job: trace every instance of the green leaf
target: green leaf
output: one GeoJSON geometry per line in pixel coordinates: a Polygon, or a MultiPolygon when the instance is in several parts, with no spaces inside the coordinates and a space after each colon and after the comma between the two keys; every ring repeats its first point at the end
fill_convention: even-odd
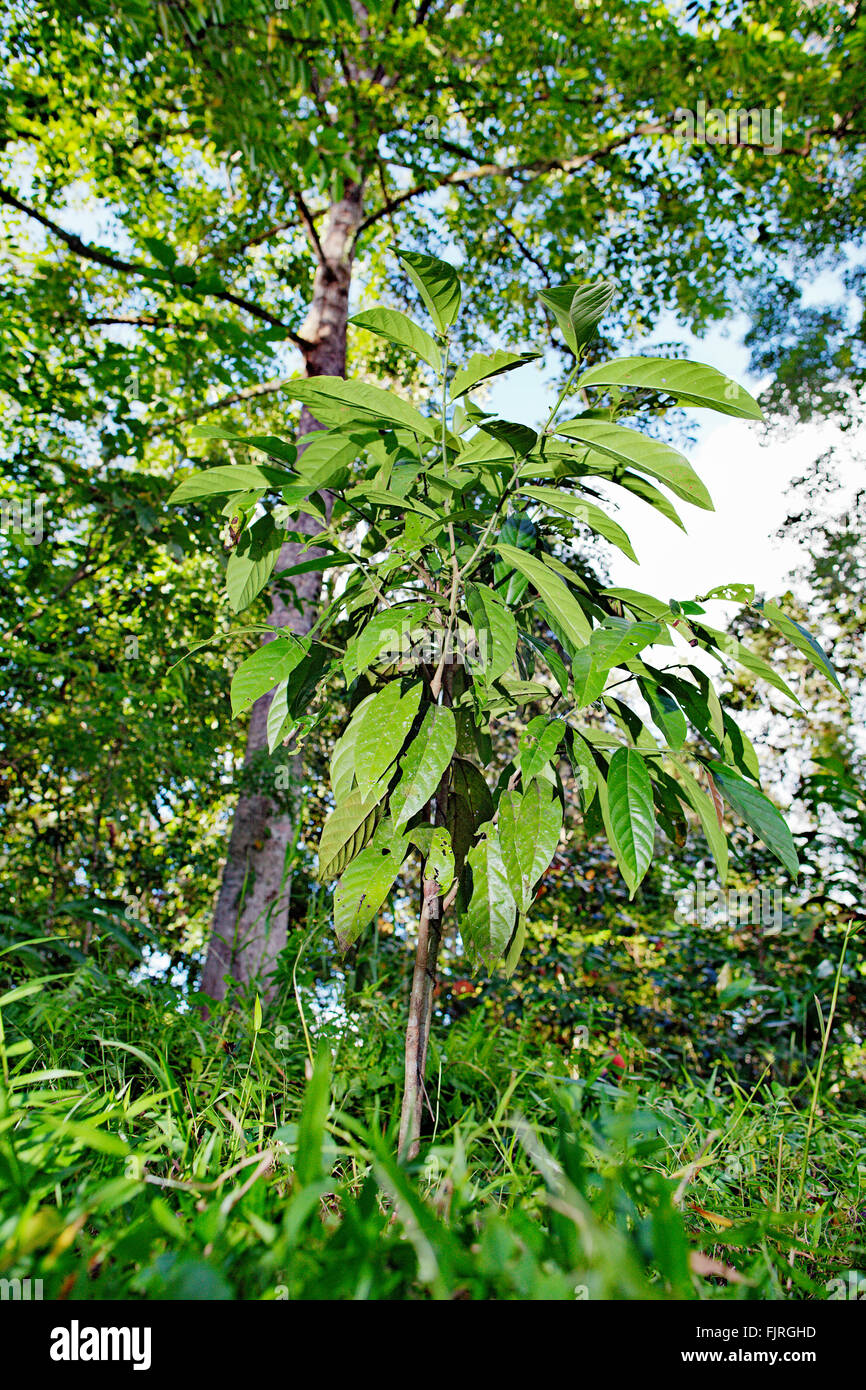
{"type": "Polygon", "coordinates": [[[453,400],[486,380],[524,365],[539,358],[541,354],[535,351],[518,354],[498,349],[492,355],[474,354],[462,369],[457,371],[451,384],[450,397],[453,400]]]}
{"type": "Polygon", "coordinates": [[[179,503],[210,496],[238,493],[265,488],[270,490],[293,484],[297,481],[294,475],[276,467],[249,464],[220,466],[196,471],[176,487],[168,499],[170,503],[179,503]]]}
{"type": "Polygon", "coordinates": [[[808,630],[785,614],[772,602],[766,601],[757,607],[775,628],[791,641],[796,648],[810,660],[815,667],[842,692],[842,688],[835,669],[821,646],[808,630]]]}
{"type": "Polygon", "coordinates": [[[552,311],[567,345],[576,352],[591,339],[599,322],[611,304],[615,291],[614,283],[603,279],[592,282],[572,282],[540,292],[539,298],[552,311]]]}
{"type": "Polygon", "coordinates": [[[397,310],[380,307],[376,307],[351,317],[350,323],[384,338],[422,358],[437,372],[441,372],[442,358],[438,344],[428,333],[405,314],[397,310]]]}
{"type": "Polygon", "coordinates": [[[572,420],[559,423],[555,427],[557,433],[576,439],[601,453],[661,480],[678,496],[706,510],[714,510],[709,493],[688,461],[682,454],[665,443],[622,425],[589,417],[579,417],[572,420]]]}
{"type": "Polygon", "coordinates": [[[403,836],[386,848],[376,844],[368,845],[346,868],[334,892],[334,920],[338,946],[343,952],[355,941],[362,931],[376,916],[387,898],[400,871],[409,839],[403,836]]]}
{"type": "Polygon", "coordinates": [[[591,632],[590,624],[579,604],[561,579],[540,559],[510,545],[497,541],[496,548],[503,560],[513,568],[518,570],[528,579],[572,642],[579,647],[584,645],[589,639],[591,632]]]}
{"type": "Polygon", "coordinates": [[[566,733],[567,726],[562,719],[539,715],[531,720],[520,736],[518,758],[524,790],[528,788],[531,781],[539,776],[553,758],[566,733]]]}
{"type": "Polygon", "coordinates": [[[712,852],[718,869],[721,886],[724,887],[727,881],[728,865],[728,848],[726,835],[712,800],[699,785],[689,769],[677,759],[673,759],[682,780],[685,797],[698,815],[708,844],[712,852]]]}
{"type": "Polygon", "coordinates": [[[568,729],[566,745],[575,778],[579,789],[583,811],[587,811],[596,794],[600,774],[595,760],[586,742],[576,730],[568,729]]]}
{"type": "Polygon", "coordinates": [[[431,705],[426,712],[420,729],[400,762],[401,776],[390,797],[389,806],[395,825],[403,824],[423,808],[434,794],[455,752],[457,735],[455,719],[451,710],[445,706],[431,705]]]}
{"type": "Polygon", "coordinates": [[[346,438],[343,434],[325,430],[317,430],[307,436],[297,462],[298,476],[305,486],[312,490],[344,487],[349,480],[349,465],[358,457],[362,447],[356,441],[346,438]]]}
{"type": "Polygon", "coordinates": [[[647,679],[640,682],[641,688],[649,705],[653,721],[663,734],[669,746],[676,750],[682,747],[687,734],[687,721],[683,712],[673,697],[653,681],[647,679]]]}
{"type": "Polygon", "coordinates": [[[377,821],[377,809],[388,788],[381,782],[365,799],[356,787],[330,814],[324,824],[318,848],[319,865],[318,876],[322,882],[338,875],[372,837],[377,821]]]}
{"type": "Polygon", "coordinates": [[[610,670],[630,660],[642,649],[657,640],[662,630],[659,624],[644,620],[633,622],[623,618],[607,617],[601,626],[592,632],[589,643],[577,651],[572,663],[575,700],[578,709],[592,703],[603,693],[610,670]]]}
{"type": "Polygon", "coordinates": [[[531,783],[523,795],[507,790],[500,799],[498,810],[499,848],[510,891],[520,911],[527,912],[531,904],[534,888],[550,864],[558,844],[562,823],[561,806],[550,785],[537,780],[531,783]]]}
{"type": "Polygon", "coordinates": [[[395,680],[388,683],[363,710],[358,719],[358,728],[355,743],[355,771],[358,787],[362,795],[367,795],[382,775],[396,759],[402,748],[418,710],[423,686],[419,680],[402,696],[400,682],[395,680]]]}
{"type": "Polygon", "coordinates": [[[246,608],[268,583],[274,570],[281,546],[280,537],[275,535],[269,548],[264,550],[254,545],[244,552],[233,550],[227,561],[225,584],[228,599],[233,611],[239,612],[246,608]]]}
{"type": "Polygon", "coordinates": [[[374,615],[358,635],[347,644],[343,665],[346,680],[349,684],[370,667],[383,652],[398,653],[406,635],[422,625],[431,608],[429,603],[411,603],[392,607],[374,615]]]}
{"type": "Polygon", "coordinates": [[[768,662],[749,649],[733,635],[710,627],[705,624],[696,622],[692,625],[699,637],[704,637],[708,642],[711,649],[715,648],[736,661],[757,678],[763,679],[790,698],[797,706],[801,705],[794,692],[768,662]]]}
{"type": "Polygon", "coordinates": [[[235,717],[249,709],[258,698],[286,679],[290,673],[306,654],[307,646],[299,640],[289,635],[281,635],[266,642],[255,652],[244,660],[235,672],[231,684],[232,713],[235,717]]]}
{"type": "Polygon", "coordinates": [[[795,879],[799,873],[799,863],[792,835],[782,815],[761,791],[726,765],[718,762],[710,762],[709,769],[715,782],[724,797],[741,818],[749,825],[763,842],[780,861],[795,879]]]}
{"type": "Polygon", "coordinates": [[[398,249],[398,256],[416,287],[439,333],[445,334],[455,319],[459,310],[461,294],[459,278],[456,271],[452,266],[438,258],[423,254],[398,249]]]}
{"type": "Polygon", "coordinates": [[[480,432],[490,436],[506,447],[516,460],[526,457],[536,446],[538,439],[537,433],[529,427],[520,423],[501,420],[485,420],[480,427],[480,432]]]}
{"type": "Polygon", "coordinates": [[[759,420],[763,418],[760,407],[744,388],[712,367],[702,364],[656,357],[632,356],[598,364],[582,374],[577,383],[577,388],[605,386],[616,386],[656,390],[675,397],[678,402],[713,409],[728,416],[759,420]]]}
{"type": "Polygon", "coordinates": [[[441,893],[446,893],[453,883],[455,872],[455,858],[448,832],[444,827],[434,827],[432,832],[424,870],[425,877],[436,879],[441,893]]]}
{"type": "Polygon", "coordinates": [[[517,626],[513,615],[489,587],[478,584],[466,584],[466,604],[479,642],[480,665],[486,684],[496,680],[510,668],[514,661],[517,644],[517,626]]]}
{"type": "Polygon", "coordinates": [[[649,867],[653,856],[655,821],[655,811],[650,778],[642,756],[634,749],[621,747],[617,750],[611,759],[607,775],[606,796],[609,818],[609,838],[632,897],[649,867]]]}
{"type": "Polygon", "coordinates": [[[637,564],[637,558],[627,534],[615,521],[607,516],[597,505],[582,497],[554,488],[526,486],[520,488],[521,494],[529,496],[547,506],[555,509],[585,525],[615,545],[637,564]]]}
{"type": "Polygon", "coordinates": [[[326,426],[371,425],[406,428],[415,434],[430,439],[438,437],[438,424],[436,420],[422,416],[414,407],[395,394],[363,382],[323,375],[305,379],[299,378],[286,384],[285,394],[306,404],[316,419],[326,426]]]}
{"type": "Polygon", "coordinates": [[[461,922],[461,932],[490,970],[506,949],[514,931],[517,909],[503,861],[498,833],[495,826],[489,823],[481,828],[481,840],[469,851],[468,860],[472,873],[472,895],[466,912],[461,922]]]}
{"type": "Polygon", "coordinates": [[[294,465],[298,451],[296,445],[272,435],[241,435],[217,426],[203,425],[194,428],[189,432],[193,438],[209,438],[245,444],[269,455],[290,466],[294,465]]]}

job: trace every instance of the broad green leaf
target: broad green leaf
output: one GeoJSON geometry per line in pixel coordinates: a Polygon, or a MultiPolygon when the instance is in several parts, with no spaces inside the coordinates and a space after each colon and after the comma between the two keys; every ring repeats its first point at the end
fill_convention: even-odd
{"type": "Polygon", "coordinates": [[[358,727],[355,744],[355,771],[358,787],[362,795],[368,795],[375,784],[396,759],[402,748],[418,710],[422,691],[422,682],[418,681],[402,696],[400,681],[395,680],[388,683],[363,710],[358,719],[358,727]]]}
{"type": "Polygon", "coordinates": [[[749,649],[733,635],[710,627],[706,624],[694,622],[693,626],[698,636],[705,636],[711,648],[715,648],[736,661],[756,677],[764,680],[786,695],[799,706],[800,702],[794,692],[768,662],[749,649]]]}
{"type": "Polygon", "coordinates": [[[432,439],[438,437],[438,424],[436,420],[422,416],[415,408],[396,394],[358,381],[323,375],[306,379],[302,378],[289,382],[285,389],[285,394],[306,404],[316,419],[326,426],[343,426],[355,424],[371,424],[405,428],[417,435],[432,439]]]}
{"type": "Polygon", "coordinates": [[[750,605],[754,601],[755,592],[754,585],[741,583],[729,583],[716,586],[705,594],[698,597],[696,601],[700,604],[714,600],[732,601],[750,605]]]}
{"type": "Polygon", "coordinates": [[[764,417],[758,404],[744,388],[714,368],[702,364],[656,357],[633,356],[598,364],[582,374],[577,383],[578,389],[586,387],[613,386],[656,390],[675,397],[678,402],[713,409],[720,413],[734,417],[760,420],[764,417]]]}
{"type": "Polygon", "coordinates": [[[649,705],[653,721],[663,734],[669,746],[675,750],[681,748],[687,734],[687,720],[673,696],[653,681],[648,679],[641,682],[641,688],[649,705]]]}
{"type": "Polygon", "coordinates": [[[402,250],[398,250],[398,256],[416,287],[439,333],[445,334],[455,319],[459,310],[461,294],[459,278],[456,271],[452,266],[438,258],[423,254],[402,250]]]}
{"type": "Polygon", "coordinates": [[[272,435],[243,435],[217,426],[207,425],[200,425],[189,431],[193,438],[209,438],[245,444],[267,454],[285,464],[292,466],[295,462],[298,450],[295,444],[272,435]]]}
{"type": "Polygon", "coordinates": [[[351,317],[349,323],[385,338],[420,357],[439,374],[442,366],[441,351],[432,336],[405,314],[397,310],[379,306],[351,317]]]}
{"type": "Polygon", "coordinates": [[[400,871],[409,841],[405,837],[394,841],[386,848],[376,844],[368,845],[345,869],[334,893],[334,922],[339,949],[345,951],[376,916],[387,898],[400,871]]]}
{"type": "Polygon", "coordinates": [[[450,396],[453,400],[486,380],[503,373],[525,365],[539,358],[540,354],[534,351],[518,354],[498,349],[492,355],[474,354],[462,369],[457,371],[451,385],[450,396]]]}
{"type": "Polygon", "coordinates": [[[808,630],[785,614],[772,602],[766,601],[758,606],[760,612],[810,660],[815,667],[841,691],[842,687],[832,664],[821,646],[808,630]]]}
{"type": "Polygon", "coordinates": [[[582,807],[586,811],[594,799],[598,786],[600,774],[596,761],[583,737],[575,729],[569,729],[566,741],[566,745],[575,778],[579,789],[582,807]]]}
{"type": "Polygon", "coordinates": [[[550,785],[537,780],[531,783],[523,795],[507,790],[500,799],[498,810],[499,847],[510,891],[520,911],[527,912],[531,904],[534,888],[548,867],[554,855],[562,826],[562,809],[550,785]]]}
{"type": "Polygon", "coordinates": [[[318,429],[308,436],[297,462],[298,480],[311,489],[343,488],[349,480],[349,466],[358,456],[362,449],[358,443],[342,434],[318,429]]]}
{"type": "Polygon", "coordinates": [[[655,821],[655,811],[650,778],[641,754],[630,748],[620,748],[613,754],[608,771],[606,790],[612,845],[632,897],[649,867],[653,856],[655,821]]]}
{"type": "Polygon", "coordinates": [[[405,823],[421,810],[435,793],[455,751],[457,734],[454,716],[451,710],[445,706],[431,705],[426,712],[419,731],[402,758],[400,764],[401,776],[390,797],[389,809],[396,826],[405,823]]]}
{"type": "Polygon", "coordinates": [[[262,551],[252,546],[247,552],[233,551],[227,561],[225,580],[226,593],[233,611],[239,612],[246,608],[268,583],[274,570],[281,546],[279,537],[274,537],[270,547],[262,551]]]}
{"type": "Polygon", "coordinates": [[[524,789],[528,788],[532,780],[540,775],[543,769],[553,758],[566,733],[567,726],[562,719],[539,715],[530,721],[519,740],[518,760],[524,789]]]}
{"type": "Polygon", "coordinates": [[[442,894],[446,893],[453,883],[455,872],[455,859],[449,834],[445,827],[436,827],[432,829],[429,849],[427,853],[424,871],[425,877],[436,879],[442,894]]]}
{"type": "Polygon", "coordinates": [[[602,278],[593,282],[572,282],[551,288],[539,294],[539,298],[553,313],[564,339],[573,352],[578,352],[593,336],[597,325],[611,304],[615,290],[613,283],[602,278]]]}
{"type": "Polygon", "coordinates": [[[575,700],[578,709],[592,703],[603,693],[610,670],[632,659],[642,649],[657,640],[661,630],[659,624],[644,620],[632,622],[622,618],[609,617],[592,633],[588,643],[577,651],[572,663],[575,700]]]}
{"type": "Polygon", "coordinates": [[[259,697],[286,679],[290,673],[306,654],[307,646],[293,636],[281,635],[266,642],[256,651],[244,660],[235,672],[231,684],[232,713],[234,717],[248,710],[259,697]]]}
{"type": "Polygon", "coordinates": [[[382,653],[399,653],[406,635],[423,623],[430,610],[430,605],[426,603],[411,603],[390,608],[374,615],[358,635],[347,646],[343,664],[346,681],[350,683],[371,666],[382,653]]]}
{"type": "MultiPolygon", "coordinates": [[[[516,546],[520,549],[534,551],[536,536],[535,527],[526,513],[513,513],[507,517],[499,531],[497,544],[501,543],[516,546]]],[[[497,588],[497,592],[507,607],[512,608],[520,601],[528,586],[527,578],[499,559],[494,566],[494,578],[497,588]],[[503,580],[510,573],[507,585],[503,586],[503,580]]]]}
{"type": "Polygon", "coordinates": [[[510,978],[517,966],[525,944],[527,932],[527,919],[525,914],[518,913],[517,925],[506,953],[504,964],[504,972],[505,978],[510,978]]]}
{"type": "Polygon", "coordinates": [[[466,912],[461,922],[461,931],[476,953],[490,970],[506,949],[511,939],[515,924],[517,909],[503,861],[498,832],[493,824],[481,826],[481,838],[467,856],[472,873],[472,895],[466,912]]]}
{"type": "Polygon", "coordinates": [[[722,794],[736,812],[755,832],[763,842],[780,861],[795,879],[799,873],[799,863],[791,832],[780,812],[761,791],[730,768],[719,762],[710,762],[709,767],[710,773],[722,794]]]}
{"type": "Polygon", "coordinates": [[[337,876],[373,836],[377,820],[377,809],[387,789],[381,782],[365,799],[356,787],[330,814],[324,824],[318,848],[319,863],[318,876],[321,881],[337,876]]]}
{"type": "Polygon", "coordinates": [[[347,797],[355,778],[355,744],[362,713],[375,697],[374,691],[360,702],[354,711],[352,719],[343,734],[338,738],[333,747],[329,771],[329,779],[335,803],[338,804],[347,797]]]}
{"type": "Polygon", "coordinates": [[[478,641],[481,670],[487,684],[495,681],[510,668],[514,661],[517,644],[517,628],[515,618],[490,587],[471,583],[466,585],[466,598],[467,606],[478,641]]]}
{"type": "Polygon", "coordinates": [[[626,532],[600,508],[589,500],[555,488],[525,486],[520,489],[521,494],[528,496],[571,517],[599,534],[623,551],[630,559],[637,563],[637,557],[626,532]]]}
{"type": "Polygon", "coordinates": [[[678,759],[673,759],[675,765],[682,781],[685,797],[698,815],[708,844],[713,854],[717,866],[721,886],[724,887],[727,881],[728,863],[728,850],[727,839],[724,829],[721,825],[714,805],[710,797],[702,789],[689,769],[678,759]]]}
{"type": "Polygon", "coordinates": [[[508,449],[515,461],[525,458],[536,446],[538,435],[529,427],[520,423],[501,420],[485,420],[480,428],[483,433],[491,436],[508,449]]]}
{"type": "Polygon", "coordinates": [[[662,481],[678,496],[706,510],[714,510],[709,493],[687,459],[679,452],[663,442],[622,425],[589,417],[579,417],[556,425],[556,432],[578,440],[622,463],[627,464],[662,481]]]}
{"type": "Polygon", "coordinates": [[[561,579],[540,559],[512,546],[497,540],[496,548],[503,560],[513,568],[521,572],[530,582],[572,642],[580,648],[589,640],[591,630],[590,624],[579,604],[561,579]]]}
{"type": "Polygon", "coordinates": [[[204,497],[244,492],[257,489],[276,489],[297,483],[295,475],[272,466],[247,464],[219,466],[196,471],[176,487],[168,499],[170,503],[180,503],[204,497]]]}

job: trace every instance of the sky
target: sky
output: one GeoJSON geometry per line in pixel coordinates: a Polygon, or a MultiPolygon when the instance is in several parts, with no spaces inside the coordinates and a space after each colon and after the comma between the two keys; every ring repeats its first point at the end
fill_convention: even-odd
{"type": "MultiPolygon", "coordinates": [[[[613,585],[636,588],[662,598],[689,599],[725,582],[751,583],[766,597],[778,596],[790,587],[790,574],[806,557],[801,546],[775,537],[778,529],[797,503],[790,484],[827,448],[845,438],[849,448],[852,441],[835,426],[822,422],[767,432],[762,425],[696,409],[688,412],[688,421],[696,435],[696,443],[683,449],[711,494],[716,510],[707,512],[673,499],[687,529],[687,535],[643,501],[609,484],[598,487],[618,503],[617,519],[629,534],[640,565],[609,546],[609,571],[613,585]]],[[[690,358],[715,367],[757,395],[766,383],[747,372],[749,354],[742,341],[746,320],[724,325],[699,340],[669,319],[645,343],[629,344],[628,353],[650,354],[658,343],[682,342],[690,358]]],[[[551,404],[550,376],[532,364],[497,380],[483,408],[538,427],[551,404]]],[[[830,275],[827,284],[814,286],[815,297],[835,297],[830,275]]],[[[856,480],[851,478],[847,487],[853,491],[856,480]]]]}

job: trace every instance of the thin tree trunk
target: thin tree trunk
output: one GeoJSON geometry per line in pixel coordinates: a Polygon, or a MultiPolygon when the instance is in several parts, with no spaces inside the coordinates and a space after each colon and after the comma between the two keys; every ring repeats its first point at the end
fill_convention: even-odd
{"type": "Polygon", "coordinates": [[[423,878],[422,898],[405,1044],[405,1075],[398,1143],[399,1156],[414,1159],[419,1151],[423,1106],[426,1096],[424,1077],[436,975],[436,969],[442,929],[442,901],[436,879],[423,878]]]}
{"type": "MultiPolygon", "coordinates": [[[[285,766],[284,754],[267,755],[267,717],[272,697],[270,693],[257,700],[252,709],[244,762],[246,776],[255,786],[238,797],[201,985],[204,994],[221,1000],[227,992],[227,979],[240,985],[257,981],[264,1000],[272,998],[272,976],[276,959],[286,943],[291,882],[291,859],[298,806],[282,807],[272,795],[280,769],[285,766]]],[[[345,375],[348,304],[354,238],[362,217],[363,186],[347,186],[343,198],[331,207],[324,235],[316,247],[317,261],[312,303],[301,334],[312,345],[306,354],[306,375],[345,375]]],[[[288,603],[275,592],[269,622],[303,637],[315,622],[322,583],[321,573],[308,573],[293,578],[294,600],[288,603]]],[[[283,546],[276,567],[276,574],[322,552],[293,542],[283,546]]],[[[321,530],[321,521],[305,513],[295,520],[294,529],[309,535],[321,530]]],[[[298,756],[292,760],[290,786],[297,797],[302,783],[302,763],[298,756]]],[[[304,406],[301,416],[301,435],[322,427],[304,406]]]]}
{"type": "MultiPolygon", "coordinates": [[[[437,965],[444,927],[444,913],[455,892],[452,887],[443,900],[437,879],[424,876],[422,880],[422,897],[404,1052],[404,1085],[398,1141],[398,1155],[411,1160],[418,1155],[424,1102],[429,1104],[424,1081],[437,975],[437,965]]],[[[448,820],[448,801],[452,772],[449,766],[443,775],[436,792],[434,824],[445,827],[448,820]]],[[[445,705],[451,705],[453,673],[446,664],[442,680],[442,700],[445,705]]]]}

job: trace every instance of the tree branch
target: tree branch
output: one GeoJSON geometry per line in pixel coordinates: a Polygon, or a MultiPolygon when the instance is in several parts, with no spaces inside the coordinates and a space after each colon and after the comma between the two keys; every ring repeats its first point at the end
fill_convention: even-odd
{"type": "MultiPolygon", "coordinates": [[[[12,207],[43,226],[66,245],[76,255],[124,274],[139,276],[149,276],[153,274],[152,268],[140,263],[129,262],[113,254],[87,244],[77,235],[70,233],[44,214],[22,202],[7,190],[0,187],[0,203],[12,207]]],[[[210,291],[210,296],[231,303],[258,319],[285,330],[289,338],[303,351],[309,350],[312,344],[289,328],[285,322],[269,311],[227,290],[210,291]]]]}

